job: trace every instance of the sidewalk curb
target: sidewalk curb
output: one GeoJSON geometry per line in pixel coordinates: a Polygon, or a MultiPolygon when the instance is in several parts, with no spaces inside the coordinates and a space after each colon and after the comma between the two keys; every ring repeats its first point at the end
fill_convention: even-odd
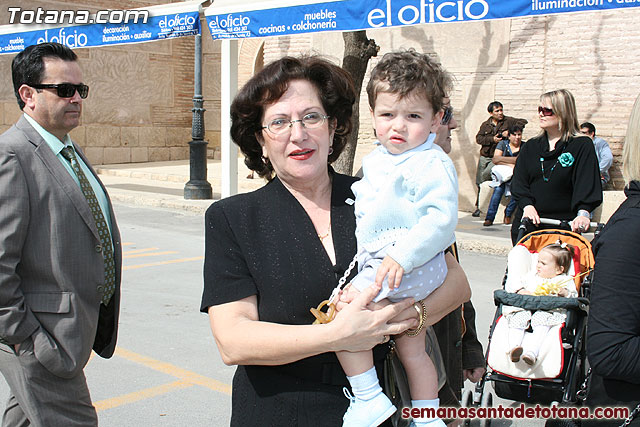
{"type": "Polygon", "coordinates": [[[138,194],[124,194],[124,190],[118,190],[110,189],[107,187],[112,201],[134,206],[161,208],[183,211],[194,214],[203,215],[214,200],[202,200],[198,201],[165,199],[159,198],[152,198],[136,195],[138,194]]]}
{"type": "Polygon", "coordinates": [[[153,181],[166,181],[178,183],[184,183],[188,182],[189,178],[188,176],[174,174],[158,173],[134,171],[123,169],[114,169],[106,167],[98,166],[95,168],[98,175],[103,175],[127,178],[136,179],[141,179],[153,181]]]}

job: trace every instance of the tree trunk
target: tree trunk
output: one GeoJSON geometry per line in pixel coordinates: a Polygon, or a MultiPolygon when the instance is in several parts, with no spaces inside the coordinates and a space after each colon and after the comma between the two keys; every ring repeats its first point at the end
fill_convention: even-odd
{"type": "Polygon", "coordinates": [[[343,33],[345,47],[342,68],[351,74],[354,82],[356,93],[356,101],[353,107],[353,128],[348,138],[346,146],[340,156],[333,164],[337,172],[349,175],[353,173],[353,166],[358,137],[359,125],[359,104],[360,94],[369,59],[376,56],[379,50],[379,46],[372,39],[368,39],[365,30],[343,33]]]}

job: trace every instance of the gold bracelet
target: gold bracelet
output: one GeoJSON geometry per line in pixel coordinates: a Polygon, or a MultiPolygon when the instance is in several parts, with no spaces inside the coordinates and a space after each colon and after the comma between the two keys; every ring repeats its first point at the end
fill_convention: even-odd
{"type": "Polygon", "coordinates": [[[421,300],[413,304],[419,316],[419,325],[414,329],[409,329],[405,331],[406,335],[413,337],[417,336],[421,332],[424,327],[426,321],[427,315],[426,306],[425,308],[424,302],[421,300]]]}

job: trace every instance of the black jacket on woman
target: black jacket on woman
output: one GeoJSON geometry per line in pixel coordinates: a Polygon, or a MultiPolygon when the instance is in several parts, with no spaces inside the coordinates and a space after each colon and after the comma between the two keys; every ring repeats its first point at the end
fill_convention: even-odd
{"type": "MultiPolygon", "coordinates": [[[[591,406],[627,406],[634,409],[640,402],[640,258],[638,254],[638,245],[640,241],[640,182],[632,181],[625,190],[627,198],[610,219],[604,229],[594,242],[595,265],[587,332],[587,356],[593,371],[587,402],[591,406]]],[[[611,420],[597,425],[621,425],[620,420],[611,420]]],[[[634,423],[640,423],[638,419],[634,423]]]]}
{"type": "Polygon", "coordinates": [[[554,150],[549,151],[549,143],[546,133],[529,140],[523,144],[514,169],[511,187],[513,197],[517,200],[518,208],[512,227],[512,237],[515,230],[517,232],[524,207],[531,204],[535,207],[540,217],[562,220],[573,220],[581,209],[591,212],[602,203],[602,190],[596,153],[592,141],[586,136],[571,137],[567,140],[558,142],[554,150]]]}
{"type": "MultiPolygon", "coordinates": [[[[201,310],[206,313],[209,306],[236,301],[253,295],[257,296],[259,320],[284,324],[311,324],[315,319],[309,310],[328,298],[356,253],[355,218],[353,205],[348,199],[354,199],[350,186],[357,179],[332,172],[331,227],[337,265],[332,264],[316,232],[311,220],[302,206],[277,177],[256,191],[227,198],[212,204],[205,216],[205,243],[204,288],[201,310]]],[[[334,352],[329,352],[280,366],[238,366],[233,381],[231,426],[280,426],[319,427],[340,425],[349,404],[341,389],[349,384],[334,352]]],[[[381,362],[388,351],[387,344],[374,347],[374,358],[381,362]]],[[[382,365],[376,364],[379,375],[383,372],[382,365]]]]}

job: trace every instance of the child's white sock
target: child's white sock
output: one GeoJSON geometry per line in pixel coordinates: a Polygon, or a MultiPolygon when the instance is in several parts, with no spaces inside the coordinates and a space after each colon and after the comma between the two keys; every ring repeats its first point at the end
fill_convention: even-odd
{"type": "MultiPolygon", "coordinates": [[[[445,426],[444,422],[437,417],[437,414],[435,417],[431,417],[425,412],[423,417],[413,418],[413,421],[416,427],[429,425],[432,426],[445,426]]],[[[439,407],[439,400],[438,398],[430,400],[411,400],[412,408],[432,408],[436,411],[439,407]]]]}
{"type": "Polygon", "coordinates": [[[551,327],[544,325],[540,325],[535,327],[534,326],[527,348],[525,348],[525,352],[531,353],[537,358],[539,354],[539,351],[551,327]]]}
{"type": "Polygon", "coordinates": [[[522,342],[524,337],[525,331],[524,329],[510,326],[509,325],[508,332],[509,351],[515,347],[520,346],[522,342]]]}
{"type": "Polygon", "coordinates": [[[375,367],[372,367],[371,369],[363,373],[347,378],[351,386],[354,397],[363,400],[369,400],[382,393],[382,389],[379,383],[375,367]]]}

